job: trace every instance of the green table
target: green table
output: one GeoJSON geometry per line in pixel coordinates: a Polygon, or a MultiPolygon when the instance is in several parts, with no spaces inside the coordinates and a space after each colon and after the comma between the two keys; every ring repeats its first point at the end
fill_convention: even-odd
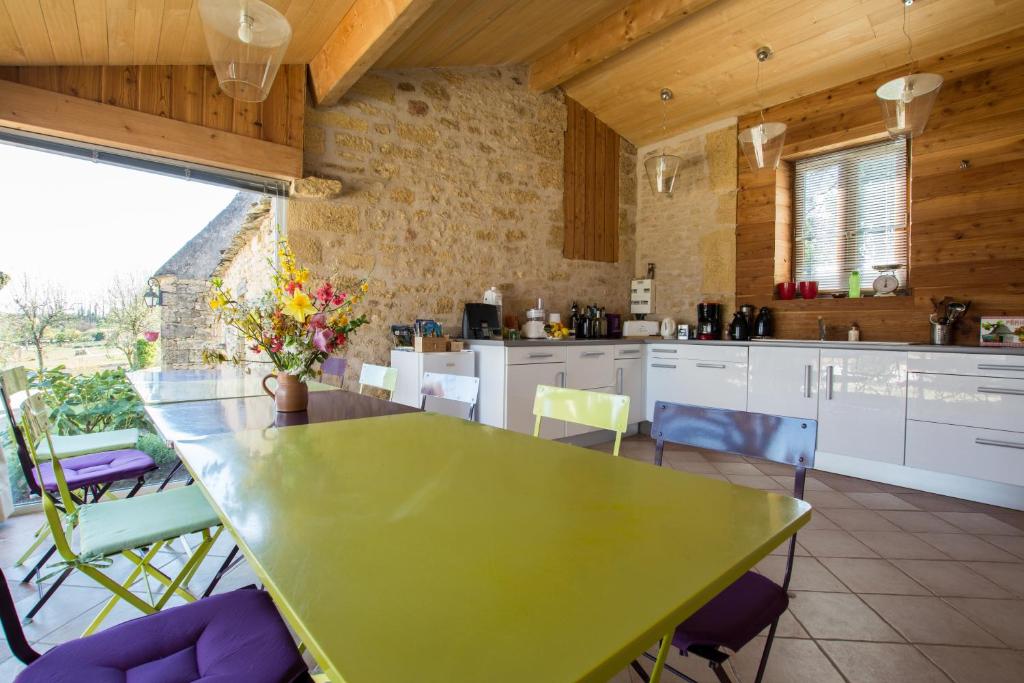
{"type": "Polygon", "coordinates": [[[810,520],[809,504],[789,498],[435,414],[419,413],[225,434],[176,443],[181,456],[285,615],[335,683],[605,681],[810,520]]]}
{"type": "MultiPolygon", "coordinates": [[[[145,405],[154,405],[209,400],[231,399],[266,395],[261,384],[264,375],[233,369],[210,370],[173,370],[167,371],[139,370],[127,375],[145,405]]],[[[307,382],[310,391],[329,391],[338,388],[317,382],[307,382]]],[[[270,382],[271,389],[276,385],[270,382]]]]}

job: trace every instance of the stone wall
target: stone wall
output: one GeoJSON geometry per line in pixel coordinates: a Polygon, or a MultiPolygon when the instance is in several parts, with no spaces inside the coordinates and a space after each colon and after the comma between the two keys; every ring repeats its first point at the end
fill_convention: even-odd
{"type": "Polygon", "coordinates": [[[160,331],[161,367],[166,370],[179,369],[190,369],[202,367],[202,350],[223,343],[223,336],[214,322],[214,316],[208,304],[209,282],[204,280],[181,279],[173,275],[163,275],[158,277],[163,295],[163,304],[160,309],[160,331]]]}
{"type": "Polygon", "coordinates": [[[529,91],[525,67],[371,72],[336,107],[307,111],[305,134],[306,175],[341,180],[332,184],[315,180],[297,183],[289,204],[288,237],[299,258],[319,276],[332,275],[348,281],[371,273],[371,288],[366,307],[372,322],[358,333],[346,355],[358,362],[350,363],[350,373],[358,373],[359,361],[386,362],[391,344],[389,328],[392,323],[410,323],[416,318],[436,318],[450,331],[459,333],[464,302],[480,300],[484,291],[494,284],[504,293],[506,312],[520,313],[542,296],[548,309],[566,315],[573,300],[604,305],[609,312],[628,312],[628,282],[634,270],[636,175],[635,149],[623,141],[620,202],[620,263],[612,264],[563,259],[563,135],[567,112],[560,92],[539,94],[529,91]]]}
{"type": "Polygon", "coordinates": [[[696,305],[702,301],[719,302],[725,305],[723,326],[727,325],[735,306],[736,257],[735,250],[737,169],[736,164],[736,120],[730,120],[681,135],[640,149],[637,154],[638,162],[636,253],[636,271],[639,276],[645,273],[648,261],[656,263],[656,314],[656,318],[671,316],[679,323],[696,324],[696,305]],[[656,195],[652,190],[643,169],[643,158],[661,150],[682,157],[682,168],[672,196],[656,195]]]}

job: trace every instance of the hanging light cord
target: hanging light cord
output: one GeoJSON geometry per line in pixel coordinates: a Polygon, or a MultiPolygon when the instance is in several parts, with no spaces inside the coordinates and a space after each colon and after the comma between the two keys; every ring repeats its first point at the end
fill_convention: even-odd
{"type": "Polygon", "coordinates": [[[909,5],[913,2],[908,2],[905,0],[903,2],[902,31],[907,40],[907,44],[908,64],[912,73],[914,69],[912,47],[913,49],[912,39],[907,28],[907,12],[909,5]]]}
{"type": "Polygon", "coordinates": [[[760,79],[761,65],[763,60],[758,56],[756,66],[756,70],[755,87],[762,126],[763,127],[765,123],[764,107],[760,87],[760,79]]]}

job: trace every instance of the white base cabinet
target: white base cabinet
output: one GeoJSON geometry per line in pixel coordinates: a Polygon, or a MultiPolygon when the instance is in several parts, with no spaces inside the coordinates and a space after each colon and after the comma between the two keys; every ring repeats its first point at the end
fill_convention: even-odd
{"type": "Polygon", "coordinates": [[[747,410],[753,412],[805,419],[818,419],[818,386],[819,348],[799,348],[752,346],[749,351],[749,363],[747,393],[747,410]]]}
{"type": "Polygon", "coordinates": [[[423,374],[427,372],[475,377],[475,359],[473,354],[467,351],[453,352],[418,353],[410,351],[391,350],[391,366],[398,370],[397,384],[392,396],[392,401],[414,407],[420,407],[422,399],[420,394],[423,374]]]}

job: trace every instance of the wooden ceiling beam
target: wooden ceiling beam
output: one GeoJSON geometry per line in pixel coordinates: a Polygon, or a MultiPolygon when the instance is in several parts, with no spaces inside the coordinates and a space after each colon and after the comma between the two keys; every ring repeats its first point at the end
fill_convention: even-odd
{"type": "Polygon", "coordinates": [[[680,21],[711,4],[717,0],[633,0],[627,6],[602,20],[580,35],[534,61],[530,68],[530,87],[536,91],[545,91],[558,85],[624,51],[634,44],[680,21]]]}
{"type": "Polygon", "coordinates": [[[329,106],[337,102],[429,8],[437,0],[356,0],[321,49],[309,64],[315,99],[318,106],[329,106]]]}

